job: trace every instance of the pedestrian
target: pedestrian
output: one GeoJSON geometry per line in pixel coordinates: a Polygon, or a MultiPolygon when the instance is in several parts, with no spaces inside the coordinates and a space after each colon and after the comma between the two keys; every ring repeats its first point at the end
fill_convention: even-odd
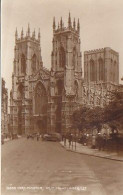
{"type": "Polygon", "coordinates": [[[83,145],[86,146],[87,144],[87,135],[85,133],[83,136],[83,145]]]}
{"type": "Polygon", "coordinates": [[[64,146],[66,146],[66,137],[64,136],[63,140],[64,138],[64,146]]]}
{"type": "Polygon", "coordinates": [[[92,148],[95,149],[96,141],[96,136],[94,135],[92,135],[92,148]]]}
{"type": "Polygon", "coordinates": [[[39,135],[37,133],[37,141],[39,141],[39,135]]]}
{"type": "Polygon", "coordinates": [[[72,135],[70,133],[69,138],[69,147],[70,149],[72,139],[72,135]]]}
{"type": "Polygon", "coordinates": [[[97,139],[97,145],[99,150],[101,150],[102,146],[102,136],[99,132],[98,134],[97,139]]]}
{"type": "Polygon", "coordinates": [[[106,143],[107,139],[106,133],[104,133],[102,139],[102,149],[103,151],[106,147],[106,143]]]}

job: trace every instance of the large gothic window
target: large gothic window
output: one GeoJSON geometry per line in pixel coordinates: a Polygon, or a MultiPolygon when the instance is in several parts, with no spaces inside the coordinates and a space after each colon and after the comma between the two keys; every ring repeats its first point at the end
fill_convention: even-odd
{"type": "Polygon", "coordinates": [[[76,64],[76,48],[74,46],[73,53],[73,59],[72,62],[74,68],[76,64]]]}
{"type": "Polygon", "coordinates": [[[21,72],[25,74],[26,70],[26,61],[25,56],[26,55],[22,54],[21,59],[21,72]]]}
{"type": "Polygon", "coordinates": [[[96,81],[96,63],[95,65],[94,60],[90,60],[90,81],[96,81]]]}
{"type": "Polygon", "coordinates": [[[35,53],[32,58],[32,71],[35,72],[36,70],[36,58],[37,60],[35,53]]]}
{"type": "Polygon", "coordinates": [[[60,67],[64,67],[66,62],[66,58],[64,48],[62,46],[59,51],[59,63],[60,67]]]}
{"type": "Polygon", "coordinates": [[[113,64],[113,60],[111,58],[111,62],[110,75],[110,81],[113,81],[113,67],[114,69],[113,64]]]}
{"type": "Polygon", "coordinates": [[[45,88],[42,83],[38,83],[35,89],[35,114],[36,114],[40,115],[48,113],[47,112],[47,94],[45,88]]]}
{"type": "Polygon", "coordinates": [[[57,88],[57,93],[58,95],[62,95],[63,87],[63,81],[62,80],[58,80],[56,84],[57,88]]]}
{"type": "Polygon", "coordinates": [[[114,61],[114,66],[113,71],[114,69],[113,74],[113,81],[115,82],[116,81],[117,69],[116,61],[114,61]]]}
{"type": "Polygon", "coordinates": [[[104,63],[101,57],[99,60],[99,79],[100,81],[104,81],[105,79],[105,70],[104,63]]]}
{"type": "Polygon", "coordinates": [[[18,87],[18,99],[22,99],[24,96],[24,87],[21,83],[18,87]]]}

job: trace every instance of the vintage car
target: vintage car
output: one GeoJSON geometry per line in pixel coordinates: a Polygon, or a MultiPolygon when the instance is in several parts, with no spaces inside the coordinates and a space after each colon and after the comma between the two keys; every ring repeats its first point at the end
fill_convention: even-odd
{"type": "Polygon", "coordinates": [[[45,134],[42,136],[42,140],[47,141],[61,141],[61,135],[57,133],[47,133],[49,134],[45,134]]]}

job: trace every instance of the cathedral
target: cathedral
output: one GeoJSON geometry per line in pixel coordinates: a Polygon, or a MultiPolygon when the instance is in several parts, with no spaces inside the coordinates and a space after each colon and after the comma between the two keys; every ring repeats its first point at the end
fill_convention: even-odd
{"type": "Polygon", "coordinates": [[[73,112],[81,106],[85,104],[91,106],[105,106],[107,103],[107,98],[109,91],[113,90],[117,87],[119,80],[119,54],[109,47],[102,49],[84,52],[84,79],[82,76],[82,57],[80,43],[80,25],[79,21],[71,21],[71,17],[69,12],[68,22],[68,26],[64,28],[64,24],[61,17],[61,20],[56,28],[55,17],[53,23],[53,34],[51,58],[51,70],[46,69],[43,65],[40,44],[40,31],[38,32],[38,36],[36,39],[35,31],[31,34],[29,24],[25,37],[22,29],[21,33],[21,37],[18,37],[18,33],[16,29],[15,36],[14,61],[13,62],[12,87],[10,94],[10,120],[11,132],[19,134],[27,134],[37,132],[41,133],[57,132],[63,134],[70,128],[72,123],[71,118],[73,112]]]}

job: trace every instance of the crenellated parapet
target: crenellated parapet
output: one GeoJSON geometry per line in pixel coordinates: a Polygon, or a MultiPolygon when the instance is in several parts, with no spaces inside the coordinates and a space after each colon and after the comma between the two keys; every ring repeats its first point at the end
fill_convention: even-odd
{"type": "Polygon", "coordinates": [[[106,48],[101,48],[92,50],[84,51],[84,55],[89,54],[96,54],[94,53],[98,54],[96,53],[109,52],[110,50],[111,53],[117,55],[118,57],[119,53],[109,47],[104,47],[106,48]]]}
{"type": "Polygon", "coordinates": [[[106,48],[98,48],[100,49],[89,50],[84,52],[85,56],[86,54],[90,54],[97,53],[104,52],[104,49],[106,48]]]}

